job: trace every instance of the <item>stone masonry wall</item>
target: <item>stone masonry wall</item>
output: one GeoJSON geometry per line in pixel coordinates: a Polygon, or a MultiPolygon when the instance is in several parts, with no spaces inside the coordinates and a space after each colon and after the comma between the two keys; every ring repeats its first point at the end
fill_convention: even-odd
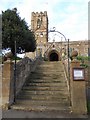
{"type": "Polygon", "coordinates": [[[23,59],[18,62],[17,61],[16,68],[16,86],[15,88],[14,81],[14,64],[11,60],[7,60],[3,65],[2,70],[2,87],[1,89],[0,87],[0,92],[2,88],[2,103],[0,106],[1,106],[6,109],[14,102],[14,91],[16,88],[16,94],[18,94],[18,93],[21,89],[26,80],[30,74],[30,73],[34,71],[38,63],[39,59],[35,59],[32,61],[30,60],[32,59],[30,59],[26,57],[26,58],[23,59]]]}
{"type": "Polygon", "coordinates": [[[13,70],[14,65],[12,61],[11,60],[7,60],[2,66],[2,79],[1,84],[2,82],[2,88],[0,88],[2,91],[2,98],[1,96],[2,100],[2,104],[0,106],[4,105],[2,106],[5,108],[7,108],[9,104],[11,104],[14,98],[14,94],[12,93],[14,93],[13,88],[14,78],[13,80],[14,74],[14,68],[13,70]]]}
{"type": "Polygon", "coordinates": [[[35,67],[36,68],[38,60],[37,62],[37,59],[33,61],[30,61],[32,60],[27,57],[21,60],[21,61],[17,63],[16,68],[16,94],[18,94],[18,93],[21,89],[23,85],[24,84],[26,79],[27,79],[28,75],[30,75],[31,72],[34,71],[35,67]]]}

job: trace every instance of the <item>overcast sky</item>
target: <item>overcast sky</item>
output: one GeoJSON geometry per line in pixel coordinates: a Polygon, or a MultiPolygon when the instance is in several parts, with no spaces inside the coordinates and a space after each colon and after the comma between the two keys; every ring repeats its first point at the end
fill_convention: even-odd
{"type": "Polygon", "coordinates": [[[88,38],[88,2],[90,1],[86,0],[0,0],[0,11],[4,11],[8,9],[8,8],[11,9],[15,7],[16,7],[18,11],[21,18],[25,18],[25,19],[29,26],[30,26],[31,18],[31,12],[38,12],[43,11],[41,12],[47,11],[49,20],[49,29],[56,27],[56,30],[60,31],[62,33],[68,38],[71,40],[87,40],[88,38]]]}

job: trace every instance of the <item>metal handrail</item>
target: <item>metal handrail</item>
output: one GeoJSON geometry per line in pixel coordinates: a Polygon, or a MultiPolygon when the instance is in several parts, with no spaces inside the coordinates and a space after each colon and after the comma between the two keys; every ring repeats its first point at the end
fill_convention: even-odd
{"type": "Polygon", "coordinates": [[[67,55],[68,59],[68,75],[69,87],[69,92],[70,90],[70,66],[69,57],[70,59],[69,52],[69,39],[66,39],[65,35],[64,34],[60,32],[55,30],[55,27],[53,27],[53,30],[48,31],[48,33],[51,32],[56,32],[62,35],[67,43],[68,43],[68,47],[67,45],[68,49],[67,52],[68,50],[68,57],[67,55]]]}

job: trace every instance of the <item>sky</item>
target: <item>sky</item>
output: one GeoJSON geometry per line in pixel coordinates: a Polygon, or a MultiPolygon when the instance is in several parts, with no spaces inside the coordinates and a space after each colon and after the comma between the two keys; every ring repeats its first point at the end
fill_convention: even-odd
{"type": "MultiPolygon", "coordinates": [[[[22,19],[25,18],[25,20],[27,23],[29,27],[31,23],[31,12],[41,12],[47,11],[49,22],[49,30],[53,28],[54,26],[56,29],[56,30],[64,34],[66,38],[72,40],[70,41],[81,40],[87,40],[88,38],[88,2],[90,1],[86,0],[0,0],[0,12],[8,9],[12,9],[16,7],[20,16],[22,19]]],[[[59,36],[55,34],[54,35],[55,38],[55,35],[57,36],[59,36]]],[[[60,36],[59,39],[61,39],[60,36]]]]}

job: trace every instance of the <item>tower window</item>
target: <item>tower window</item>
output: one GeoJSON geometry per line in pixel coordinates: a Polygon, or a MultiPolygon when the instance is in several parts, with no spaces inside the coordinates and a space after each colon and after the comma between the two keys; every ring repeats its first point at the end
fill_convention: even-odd
{"type": "Polygon", "coordinates": [[[40,28],[42,21],[40,18],[37,20],[37,27],[40,28]]]}

